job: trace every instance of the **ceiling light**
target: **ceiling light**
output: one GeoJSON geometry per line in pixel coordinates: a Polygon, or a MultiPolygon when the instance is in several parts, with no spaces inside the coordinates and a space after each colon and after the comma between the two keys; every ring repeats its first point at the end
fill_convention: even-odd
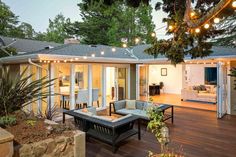
{"type": "Polygon", "coordinates": [[[214,18],[214,23],[216,24],[220,22],[220,19],[218,18],[214,18]]]}
{"type": "Polygon", "coordinates": [[[40,60],[40,63],[42,63],[42,60],[40,60]]]}
{"type": "Polygon", "coordinates": [[[211,26],[210,25],[206,23],[204,26],[205,29],[207,29],[211,26]]]}
{"type": "Polygon", "coordinates": [[[198,28],[196,28],[195,31],[196,33],[200,33],[200,29],[198,28]]]}
{"type": "Polygon", "coordinates": [[[58,63],[60,63],[59,59],[57,62],[58,63]]]}
{"type": "Polygon", "coordinates": [[[87,56],[84,56],[83,59],[87,59],[87,56]]]}
{"type": "Polygon", "coordinates": [[[112,48],[112,52],[115,52],[117,50],[114,48],[112,48]]]}
{"type": "Polygon", "coordinates": [[[71,62],[73,62],[73,59],[70,59],[71,62]]]}
{"type": "Polygon", "coordinates": [[[75,60],[78,60],[80,58],[75,58],[75,60]]]}
{"type": "Polygon", "coordinates": [[[44,61],[44,63],[47,63],[47,61],[44,61]]]}
{"type": "Polygon", "coordinates": [[[65,64],[67,61],[68,60],[64,60],[65,64]]]}
{"type": "Polygon", "coordinates": [[[95,54],[92,54],[91,57],[95,57],[95,54]]]}
{"type": "Polygon", "coordinates": [[[101,51],[101,55],[104,55],[104,51],[101,51]]]}
{"type": "Polygon", "coordinates": [[[50,63],[50,61],[46,61],[49,63],[50,63]]]}

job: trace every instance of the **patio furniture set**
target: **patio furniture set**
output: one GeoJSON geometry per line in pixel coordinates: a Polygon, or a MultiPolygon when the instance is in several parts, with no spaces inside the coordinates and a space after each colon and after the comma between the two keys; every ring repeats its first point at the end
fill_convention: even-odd
{"type": "MultiPolygon", "coordinates": [[[[110,103],[109,112],[109,116],[98,115],[95,107],[90,107],[82,109],[72,110],[64,110],[63,115],[63,124],[65,121],[65,115],[69,115],[74,117],[75,124],[83,131],[86,133],[87,137],[91,137],[108,144],[112,146],[113,153],[115,153],[118,148],[120,143],[125,140],[132,136],[137,135],[139,140],[141,139],[141,132],[140,125],[141,121],[149,121],[147,113],[147,108],[152,105],[144,101],[132,100],[121,100],[110,103]],[[111,111],[113,105],[115,115],[116,114],[122,117],[115,118],[111,115],[112,109],[111,111]],[[134,127],[137,122],[137,128],[134,127]],[[128,107],[135,107],[132,109],[128,107]]],[[[159,106],[161,112],[163,112],[165,116],[164,121],[170,119],[173,124],[174,116],[174,111],[172,105],[163,104],[159,106]],[[167,115],[165,112],[166,110],[170,110],[171,114],[167,115]]]]}

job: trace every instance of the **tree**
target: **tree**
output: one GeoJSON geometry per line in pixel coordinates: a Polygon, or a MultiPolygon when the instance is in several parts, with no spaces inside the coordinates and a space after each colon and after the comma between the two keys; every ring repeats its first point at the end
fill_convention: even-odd
{"type": "Polygon", "coordinates": [[[15,27],[18,23],[18,17],[16,16],[15,15],[10,9],[7,5],[0,0],[0,35],[8,36],[8,35],[11,30],[15,28],[15,27]]]}
{"type": "Polygon", "coordinates": [[[71,23],[69,18],[66,19],[62,14],[58,14],[53,20],[49,19],[49,26],[46,33],[40,33],[42,32],[36,33],[35,39],[45,41],[52,41],[58,43],[64,43],[64,39],[67,38],[68,38],[71,36],[67,33],[66,28],[68,25],[68,28],[71,23]]]}
{"type": "Polygon", "coordinates": [[[213,44],[217,46],[225,46],[236,47],[236,23],[235,25],[236,17],[236,13],[233,14],[233,15],[226,18],[222,24],[220,24],[220,27],[225,30],[226,30],[223,35],[222,35],[218,38],[215,40],[213,44]]]}
{"type": "MultiPolygon", "coordinates": [[[[161,9],[169,15],[162,21],[167,23],[167,34],[171,34],[173,37],[167,40],[157,40],[153,42],[153,46],[145,51],[147,53],[156,56],[160,55],[164,55],[174,64],[184,62],[184,56],[189,55],[193,58],[203,57],[207,56],[212,53],[211,49],[212,45],[211,40],[220,35],[225,31],[216,25],[212,25],[207,29],[201,29],[206,22],[211,22],[215,16],[219,16],[222,20],[234,13],[234,11],[231,6],[232,1],[226,0],[162,0],[162,2],[157,2],[155,9],[157,10],[161,9]],[[190,17],[191,12],[195,13],[194,17],[190,17]],[[196,6],[191,6],[193,4],[196,6]]],[[[138,7],[143,1],[148,4],[150,0],[140,0],[134,1],[130,0],[126,0],[127,4],[134,7],[138,7]]],[[[116,2],[113,0],[107,0],[103,3],[110,6],[116,2]]]]}
{"type": "Polygon", "coordinates": [[[121,46],[122,43],[121,39],[123,39],[123,42],[127,42],[130,47],[135,44],[134,38],[139,37],[142,39],[147,39],[142,41],[145,43],[151,43],[150,33],[154,31],[154,25],[152,21],[152,17],[151,14],[152,8],[142,3],[139,7],[135,8],[127,6],[123,1],[116,1],[111,5],[104,4],[105,1],[101,0],[93,1],[87,0],[83,0],[83,2],[77,5],[80,7],[83,22],[78,22],[74,23],[74,34],[81,37],[82,43],[91,44],[100,44],[116,46],[121,46]]]}

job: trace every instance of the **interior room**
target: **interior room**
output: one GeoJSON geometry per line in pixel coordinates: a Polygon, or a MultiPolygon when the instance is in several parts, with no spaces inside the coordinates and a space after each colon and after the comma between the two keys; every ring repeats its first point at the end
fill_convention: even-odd
{"type": "Polygon", "coordinates": [[[217,85],[217,69],[216,64],[208,63],[203,64],[179,64],[175,66],[168,64],[156,65],[141,66],[139,71],[140,75],[140,99],[145,100],[153,100],[154,102],[171,104],[179,106],[202,109],[216,111],[217,95],[216,87],[217,85]]]}

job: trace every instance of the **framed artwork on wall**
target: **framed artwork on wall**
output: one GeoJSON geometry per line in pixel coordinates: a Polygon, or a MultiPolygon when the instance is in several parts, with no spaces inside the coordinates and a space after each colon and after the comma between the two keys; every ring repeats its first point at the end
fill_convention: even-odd
{"type": "Polygon", "coordinates": [[[161,76],[167,76],[167,68],[161,68],[161,76]]]}

